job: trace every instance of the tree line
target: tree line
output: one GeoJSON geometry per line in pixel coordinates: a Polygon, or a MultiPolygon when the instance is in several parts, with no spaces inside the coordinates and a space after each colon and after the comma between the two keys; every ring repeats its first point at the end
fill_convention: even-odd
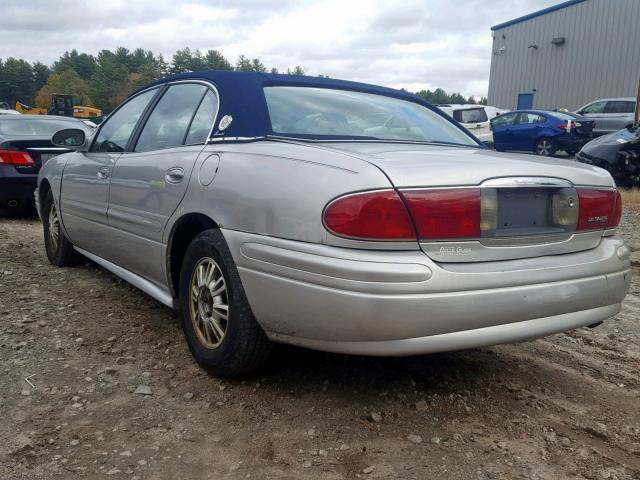
{"type": "MultiPolygon", "coordinates": [[[[23,59],[12,58],[0,59],[0,102],[7,102],[12,108],[17,100],[31,106],[49,108],[51,93],[72,93],[76,105],[95,106],[108,113],[124,100],[129,94],[151,81],[170,74],[209,69],[263,72],[305,75],[305,69],[299,65],[280,73],[276,68],[268,68],[257,58],[249,58],[243,55],[239,56],[234,65],[218,50],[199,51],[186,47],[174,53],[169,62],[163,56],[140,48],[133,50],[121,47],[113,51],[105,49],[94,55],[71,50],[66,52],[50,66],[37,62],[31,63],[23,59]]],[[[460,93],[448,94],[439,87],[433,92],[429,90],[417,92],[419,96],[433,103],[477,103],[476,98],[465,99],[460,93]]]]}

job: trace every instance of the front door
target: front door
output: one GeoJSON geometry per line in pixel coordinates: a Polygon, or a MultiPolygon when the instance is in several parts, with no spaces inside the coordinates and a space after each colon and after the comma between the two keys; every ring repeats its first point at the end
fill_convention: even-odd
{"type": "Polygon", "coordinates": [[[88,151],[72,154],[65,167],[61,190],[61,217],[66,231],[74,245],[102,257],[107,257],[109,248],[107,212],[110,180],[115,163],[125,149],[136,123],[158,89],[141,94],[124,104],[106,120],[99,130],[88,151]]]}
{"type": "Polygon", "coordinates": [[[518,96],[517,106],[517,110],[528,110],[533,108],[533,93],[519,93],[518,96]]]}
{"type": "Polygon", "coordinates": [[[217,96],[210,88],[200,83],[179,83],[170,86],[159,100],[142,128],[131,152],[123,153],[116,163],[111,180],[108,215],[111,229],[112,261],[135,273],[161,285],[165,283],[162,256],[162,237],[165,226],[184,196],[196,161],[211,130],[218,104],[217,96]]]}

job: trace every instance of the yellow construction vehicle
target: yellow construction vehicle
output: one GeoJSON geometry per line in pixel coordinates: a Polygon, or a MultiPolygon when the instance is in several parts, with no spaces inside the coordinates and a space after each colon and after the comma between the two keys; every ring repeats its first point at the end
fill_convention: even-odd
{"type": "Polygon", "coordinates": [[[49,115],[72,116],[78,118],[93,118],[102,116],[102,110],[93,107],[85,106],[73,106],[73,96],[69,94],[61,94],[53,93],[51,96],[51,105],[49,109],[43,108],[31,107],[20,102],[16,102],[16,110],[22,114],[49,115]]]}

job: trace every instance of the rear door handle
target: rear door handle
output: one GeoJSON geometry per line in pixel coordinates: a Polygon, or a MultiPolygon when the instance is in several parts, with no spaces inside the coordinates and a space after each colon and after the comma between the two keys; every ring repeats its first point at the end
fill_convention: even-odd
{"type": "Polygon", "coordinates": [[[110,171],[110,167],[104,166],[103,166],[99,168],[97,173],[97,177],[101,179],[106,179],[109,177],[110,171]]]}
{"type": "Polygon", "coordinates": [[[180,167],[173,167],[168,170],[165,176],[166,182],[175,184],[181,182],[184,178],[184,170],[180,167]]]}

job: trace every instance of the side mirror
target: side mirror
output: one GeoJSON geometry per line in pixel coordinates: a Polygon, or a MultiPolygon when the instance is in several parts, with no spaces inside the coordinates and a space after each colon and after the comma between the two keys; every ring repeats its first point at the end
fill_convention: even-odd
{"type": "Polygon", "coordinates": [[[84,146],[86,138],[84,130],[79,129],[64,129],[55,133],[52,137],[52,142],[55,146],[67,148],[72,149],[78,149],[84,146]]]}
{"type": "Polygon", "coordinates": [[[576,112],[578,115],[584,115],[584,110],[580,110],[576,112]]]}

